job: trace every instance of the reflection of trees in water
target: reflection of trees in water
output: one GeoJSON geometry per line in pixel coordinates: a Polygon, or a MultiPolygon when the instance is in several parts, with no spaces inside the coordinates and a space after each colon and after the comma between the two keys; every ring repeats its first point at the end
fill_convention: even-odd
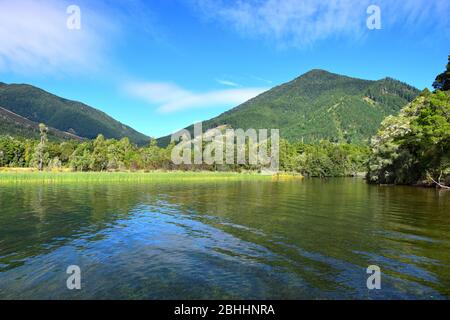
{"type": "Polygon", "coordinates": [[[22,264],[25,258],[45,253],[67,243],[81,234],[95,234],[117,220],[127,218],[129,212],[138,203],[141,196],[132,185],[62,185],[57,184],[53,185],[25,185],[3,186],[0,192],[1,213],[0,218],[0,264],[4,264],[9,269],[22,264]]]}
{"type": "MultiPolygon", "coordinates": [[[[146,210],[180,217],[180,226],[189,234],[203,232],[201,225],[188,226],[189,220],[196,221],[224,232],[242,241],[265,248],[265,252],[243,251],[225,246],[210,249],[218,253],[230,256],[235,255],[295,274],[312,286],[325,290],[338,290],[336,281],[323,281],[329,277],[343,276],[342,285],[370,264],[380,262],[381,266],[394,261],[406,266],[410,265],[436,275],[438,282],[426,284],[442,292],[449,289],[450,270],[448,266],[430,263],[431,260],[450,262],[450,229],[448,218],[449,199],[431,190],[414,188],[369,186],[358,180],[344,179],[330,179],[299,182],[234,181],[230,182],[130,184],[126,183],[103,185],[94,184],[64,185],[19,185],[0,188],[0,268],[9,269],[21,264],[25,258],[47,253],[83,235],[94,235],[103,230],[146,210]],[[420,261],[413,257],[423,257],[420,261]]],[[[415,282],[420,275],[399,273],[398,265],[389,265],[388,274],[415,282]]],[[[96,236],[91,241],[102,239],[96,236]]]]}
{"type": "MultiPolygon", "coordinates": [[[[189,214],[196,213],[192,218],[226,232],[242,240],[262,246],[279,257],[278,261],[263,261],[268,264],[282,267],[301,276],[310,283],[333,290],[334,281],[323,281],[323,277],[335,277],[343,272],[360,273],[369,265],[377,261],[386,267],[386,273],[407,281],[425,282],[428,286],[448,295],[450,286],[450,269],[448,263],[450,259],[450,226],[448,222],[449,197],[445,198],[435,190],[407,187],[383,187],[366,185],[359,180],[331,179],[327,181],[316,180],[305,183],[235,182],[229,184],[199,185],[177,191],[173,198],[168,197],[168,201],[178,204],[180,211],[189,214]],[[426,281],[423,272],[436,276],[437,282],[426,281]],[[444,268],[432,261],[448,262],[444,268]]],[[[411,285],[407,282],[397,286],[411,285]]]]}

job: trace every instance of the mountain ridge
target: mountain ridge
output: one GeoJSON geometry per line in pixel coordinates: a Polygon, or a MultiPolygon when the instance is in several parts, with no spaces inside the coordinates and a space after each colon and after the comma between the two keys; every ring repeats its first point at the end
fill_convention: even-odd
{"type": "MultiPolygon", "coordinates": [[[[0,128],[0,135],[6,135],[14,137],[28,137],[38,139],[40,135],[39,127],[39,123],[34,122],[14,113],[7,109],[0,107],[0,117],[2,125],[0,128]]],[[[71,133],[61,131],[52,127],[48,127],[48,135],[51,140],[76,140],[80,141],[84,139],[71,133]]]]}
{"type": "Polygon", "coordinates": [[[103,134],[106,138],[114,138],[119,139],[127,136],[134,143],[142,145],[147,143],[151,138],[116,120],[104,112],[81,102],[68,99],[55,95],[47,91],[29,84],[6,84],[0,82],[0,106],[12,112],[33,122],[42,123],[59,130],[63,132],[67,132],[84,138],[93,139],[99,134],[103,134]]]}
{"type": "MultiPolygon", "coordinates": [[[[203,122],[203,129],[207,130],[222,125],[245,129],[280,128],[281,137],[290,141],[303,140],[307,142],[315,142],[323,139],[327,140],[362,144],[367,142],[370,137],[375,133],[382,120],[387,116],[399,112],[402,107],[411,101],[419,94],[419,90],[407,84],[389,77],[378,80],[365,80],[337,74],[320,69],[313,69],[288,82],[279,85],[215,117],[203,122]]],[[[169,144],[170,136],[158,138],[158,143],[163,146],[169,144]]],[[[192,125],[186,128],[192,132],[192,125]]]]}

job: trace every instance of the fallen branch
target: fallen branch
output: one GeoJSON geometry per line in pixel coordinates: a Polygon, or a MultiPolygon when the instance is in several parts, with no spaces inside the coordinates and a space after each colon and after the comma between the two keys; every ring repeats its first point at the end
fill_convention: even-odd
{"type": "Polygon", "coordinates": [[[435,181],[429,173],[427,171],[427,175],[429,179],[433,182],[439,187],[445,189],[450,190],[450,187],[444,185],[440,183],[440,180],[440,179],[442,175],[442,171],[438,179],[439,181],[435,181]]]}

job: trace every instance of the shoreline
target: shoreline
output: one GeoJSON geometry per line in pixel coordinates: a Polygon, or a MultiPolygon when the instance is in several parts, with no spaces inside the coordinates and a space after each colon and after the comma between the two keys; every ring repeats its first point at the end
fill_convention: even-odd
{"type": "Polygon", "coordinates": [[[0,184],[5,183],[22,183],[41,182],[41,183],[66,182],[138,182],[191,181],[242,181],[249,180],[276,181],[303,180],[303,176],[297,174],[281,173],[271,175],[267,175],[252,171],[237,173],[239,172],[185,171],[155,171],[145,172],[141,171],[133,172],[83,172],[61,171],[52,171],[22,170],[18,169],[4,170],[0,169],[0,184]]]}

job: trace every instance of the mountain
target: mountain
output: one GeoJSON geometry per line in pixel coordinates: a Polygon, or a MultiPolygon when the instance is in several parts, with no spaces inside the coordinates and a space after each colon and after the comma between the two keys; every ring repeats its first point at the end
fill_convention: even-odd
{"type": "MultiPolygon", "coordinates": [[[[9,135],[15,137],[22,137],[26,138],[39,139],[40,135],[39,127],[39,123],[34,122],[29,120],[6,109],[0,107],[0,135],[9,135]]],[[[48,127],[48,136],[50,140],[54,140],[58,141],[63,140],[82,140],[82,138],[73,134],[66,132],[61,131],[52,127],[48,127]]]]}
{"type": "MultiPolygon", "coordinates": [[[[357,143],[365,143],[371,136],[375,134],[381,122],[386,116],[398,113],[403,106],[410,102],[419,94],[419,90],[409,85],[390,78],[386,78],[376,81],[358,79],[331,73],[323,70],[313,70],[287,83],[278,86],[210,120],[203,122],[204,131],[221,125],[228,125],[236,129],[261,128],[278,128],[282,138],[292,141],[314,142],[323,139],[334,141],[357,143]]],[[[159,139],[159,145],[166,145],[170,140],[170,135],[159,139]]],[[[192,132],[193,126],[186,128],[192,132]]]]}
{"type": "MultiPolygon", "coordinates": [[[[24,84],[9,84],[0,83],[0,107],[1,107],[35,123],[43,123],[60,131],[70,133],[83,138],[93,139],[101,132],[105,137],[119,139],[127,136],[132,142],[141,145],[147,143],[150,138],[117,121],[105,113],[80,102],[70,100],[59,97],[36,87],[24,84]]],[[[12,129],[20,132],[27,129],[23,128],[12,129]]],[[[11,120],[8,126],[11,127],[11,120]]]]}

